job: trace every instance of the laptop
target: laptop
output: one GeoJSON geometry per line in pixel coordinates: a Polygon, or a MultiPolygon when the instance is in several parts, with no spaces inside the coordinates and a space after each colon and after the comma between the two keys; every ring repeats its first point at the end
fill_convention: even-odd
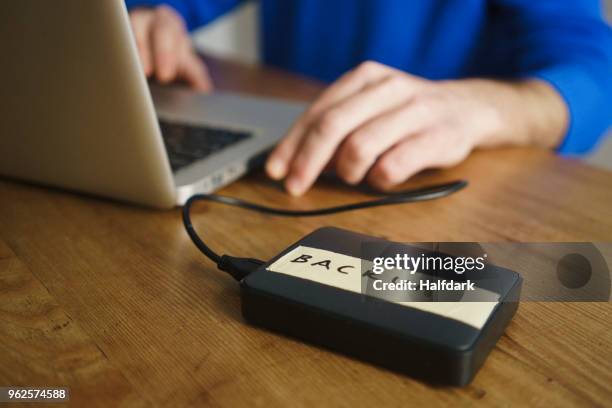
{"type": "Polygon", "coordinates": [[[240,177],[262,160],[304,109],[304,104],[231,93],[202,94],[178,87],[149,86],[140,63],[123,0],[86,1],[80,0],[20,0],[3,3],[0,15],[0,79],[2,86],[0,132],[0,175],[7,177],[159,208],[170,208],[183,203],[191,194],[212,192],[240,177]]]}

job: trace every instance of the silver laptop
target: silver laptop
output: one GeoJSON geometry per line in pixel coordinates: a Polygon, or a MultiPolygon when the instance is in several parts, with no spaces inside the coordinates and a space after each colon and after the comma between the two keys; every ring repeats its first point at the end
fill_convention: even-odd
{"type": "Polygon", "coordinates": [[[0,100],[0,175],[165,209],[181,204],[193,193],[211,192],[241,176],[261,159],[283,135],[304,108],[303,104],[228,93],[200,94],[181,88],[149,87],[140,64],[123,0],[20,0],[3,3],[0,15],[0,77],[2,93],[0,100]]]}

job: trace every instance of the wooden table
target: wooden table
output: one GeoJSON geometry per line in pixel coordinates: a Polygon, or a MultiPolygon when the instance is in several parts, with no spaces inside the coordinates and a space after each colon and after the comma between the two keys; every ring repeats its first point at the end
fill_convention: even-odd
{"type": "MultiPolygon", "coordinates": [[[[41,188],[4,180],[0,182],[0,385],[70,387],[74,406],[316,406],[379,406],[470,405],[483,402],[491,405],[602,406],[612,402],[612,308],[610,303],[524,303],[472,384],[464,388],[437,388],[343,356],[249,326],[241,318],[238,284],[216,268],[195,249],[183,230],[178,210],[158,211],[41,188]]],[[[470,179],[470,188],[442,200],[308,219],[280,219],[216,205],[197,206],[195,218],[197,226],[217,250],[243,256],[270,257],[317,226],[333,225],[403,241],[612,241],[612,174],[541,150],[511,149],[475,153],[469,160],[454,169],[418,175],[408,186],[461,178],[470,179]]],[[[290,98],[309,99],[316,95],[321,85],[277,71],[210,60],[211,69],[219,88],[290,98]]],[[[282,207],[309,208],[360,200],[367,197],[332,181],[321,182],[302,199],[291,198],[262,175],[252,175],[224,189],[222,193],[282,207]]]]}

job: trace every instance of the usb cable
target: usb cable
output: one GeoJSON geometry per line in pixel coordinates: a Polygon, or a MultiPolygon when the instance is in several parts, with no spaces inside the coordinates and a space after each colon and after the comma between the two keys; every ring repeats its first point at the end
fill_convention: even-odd
{"type": "Polygon", "coordinates": [[[266,214],[288,217],[301,217],[320,216],[381,206],[392,205],[437,199],[447,196],[460,190],[467,186],[467,181],[460,180],[447,183],[439,184],[421,188],[389,193],[385,193],[381,198],[344,205],[308,210],[291,210],[269,207],[236,198],[213,194],[197,194],[190,197],[184,205],[182,210],[183,224],[189,236],[198,249],[207,257],[217,265],[218,269],[228,273],[238,281],[242,279],[265,263],[265,261],[251,258],[244,258],[218,254],[205,244],[195,230],[191,218],[191,206],[198,201],[209,201],[237,207],[266,214]]]}

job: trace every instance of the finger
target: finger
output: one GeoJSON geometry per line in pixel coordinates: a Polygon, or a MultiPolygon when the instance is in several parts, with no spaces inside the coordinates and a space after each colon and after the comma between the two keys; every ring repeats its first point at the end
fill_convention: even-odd
{"type": "Polygon", "coordinates": [[[265,169],[268,176],[275,180],[279,180],[285,177],[288,170],[288,165],[298,146],[302,137],[302,132],[299,130],[302,126],[299,119],[290,129],[287,134],[271,152],[266,162],[265,169]]]}
{"type": "Polygon", "coordinates": [[[449,167],[463,160],[469,153],[470,149],[467,145],[459,144],[451,145],[451,135],[433,129],[421,133],[402,142],[381,156],[368,175],[368,180],[373,186],[385,190],[403,182],[426,168],[449,167]]]}
{"type": "Polygon", "coordinates": [[[336,166],[338,159],[338,155],[339,151],[337,149],[336,151],[332,157],[328,162],[325,167],[323,171],[325,172],[328,171],[333,171],[336,167],[336,166]]]}
{"type": "Polygon", "coordinates": [[[362,91],[332,107],[321,115],[320,119],[307,131],[291,164],[286,183],[286,187],[291,194],[299,195],[306,191],[311,186],[345,137],[364,123],[385,112],[407,102],[412,94],[412,82],[402,77],[397,76],[387,78],[376,84],[368,87],[362,91]]]}
{"type": "Polygon", "coordinates": [[[428,136],[426,132],[417,135],[402,142],[381,156],[368,174],[368,180],[371,185],[384,190],[388,189],[406,180],[413,175],[431,165],[436,153],[435,148],[428,141],[428,136]]]}
{"type": "Polygon", "coordinates": [[[181,48],[182,38],[181,26],[175,20],[177,17],[166,7],[161,6],[157,10],[156,15],[151,32],[151,39],[153,47],[155,69],[157,78],[160,82],[165,83],[172,81],[176,78],[182,50],[181,48]]]}
{"type": "Polygon", "coordinates": [[[179,75],[194,89],[200,91],[207,92],[213,90],[213,85],[205,65],[201,59],[189,49],[184,57],[179,70],[179,75]]]}
{"type": "Polygon", "coordinates": [[[266,170],[269,176],[275,179],[281,179],[286,176],[291,161],[306,131],[310,125],[322,112],[334,104],[353,95],[365,87],[380,80],[391,72],[391,69],[381,64],[373,62],[365,62],[345,74],[330,86],[313,102],[305,113],[301,115],[290,129],[285,137],[270,155],[266,165],[266,170]]]}
{"type": "Polygon", "coordinates": [[[356,184],[362,181],[370,168],[376,161],[379,156],[401,140],[419,133],[434,123],[435,117],[432,111],[420,109],[413,103],[409,103],[398,108],[394,109],[367,122],[352,133],[342,144],[339,149],[336,170],[339,177],[350,184],[356,184]]]}
{"type": "Polygon", "coordinates": [[[372,61],[366,61],[343,75],[325,90],[309,108],[307,113],[311,117],[316,117],[322,112],[328,109],[329,107],[346,98],[357,93],[369,85],[379,82],[385,77],[389,76],[393,71],[388,67],[382,64],[372,61]]]}
{"type": "Polygon", "coordinates": [[[151,54],[151,46],[149,33],[151,28],[151,24],[153,20],[153,13],[148,10],[136,10],[130,13],[130,19],[133,32],[143,70],[146,76],[150,76],[153,70],[153,66],[151,54]]]}

